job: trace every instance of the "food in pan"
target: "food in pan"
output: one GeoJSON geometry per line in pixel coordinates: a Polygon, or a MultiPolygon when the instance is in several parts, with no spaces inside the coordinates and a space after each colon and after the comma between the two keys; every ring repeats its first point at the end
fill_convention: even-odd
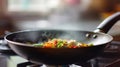
{"type": "Polygon", "coordinates": [[[93,44],[87,44],[79,42],[75,41],[77,40],[73,40],[59,39],[50,39],[52,40],[47,40],[49,41],[42,43],[34,44],[32,45],[36,47],[47,48],[75,48],[86,47],[93,46],[93,44]]]}

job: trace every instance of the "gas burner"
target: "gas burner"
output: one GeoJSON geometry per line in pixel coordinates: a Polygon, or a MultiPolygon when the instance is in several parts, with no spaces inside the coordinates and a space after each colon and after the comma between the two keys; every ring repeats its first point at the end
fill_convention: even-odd
{"type": "MultiPolygon", "coordinates": [[[[81,67],[83,66],[75,65],[76,64],[68,65],[48,65],[42,64],[40,65],[34,64],[30,62],[24,62],[26,63],[21,63],[16,66],[19,67],[28,67],[26,66],[33,67],[81,67]]],[[[85,67],[85,66],[84,65],[84,67],[85,67]]],[[[90,65],[90,67],[91,67],[91,66],[90,65]]]]}
{"type": "Polygon", "coordinates": [[[97,59],[93,59],[89,61],[84,63],[79,63],[68,65],[50,65],[42,64],[42,63],[38,65],[39,64],[35,64],[30,62],[25,62],[17,64],[17,67],[28,67],[26,66],[33,67],[99,67],[98,64],[98,63],[97,59]]]}
{"type": "Polygon", "coordinates": [[[56,66],[45,65],[44,64],[40,67],[81,67],[83,66],[75,65],[76,64],[68,65],[61,65],[59,66],[60,65],[56,66]]]}
{"type": "Polygon", "coordinates": [[[39,64],[39,65],[29,62],[23,62],[25,63],[21,63],[16,66],[19,67],[28,67],[26,66],[33,67],[80,67],[82,66],[74,65],[75,64],[69,65],[51,65],[39,64]]]}
{"type": "Polygon", "coordinates": [[[83,63],[85,64],[81,66],[80,64],[76,64],[66,65],[51,65],[39,64],[40,65],[29,62],[25,62],[17,64],[17,67],[28,67],[26,66],[32,67],[98,67],[95,63],[91,63],[93,60],[91,62],[83,63]],[[95,66],[95,65],[96,65],[97,66],[95,66]]]}

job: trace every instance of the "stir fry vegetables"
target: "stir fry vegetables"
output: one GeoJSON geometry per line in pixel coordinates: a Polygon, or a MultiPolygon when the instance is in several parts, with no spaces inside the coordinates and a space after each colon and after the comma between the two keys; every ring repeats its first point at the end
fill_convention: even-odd
{"type": "Polygon", "coordinates": [[[46,42],[38,44],[34,44],[32,45],[36,47],[49,48],[77,48],[84,47],[93,46],[93,44],[87,44],[78,42],[75,40],[70,40],[56,39],[51,39],[53,40],[49,40],[46,42]]]}

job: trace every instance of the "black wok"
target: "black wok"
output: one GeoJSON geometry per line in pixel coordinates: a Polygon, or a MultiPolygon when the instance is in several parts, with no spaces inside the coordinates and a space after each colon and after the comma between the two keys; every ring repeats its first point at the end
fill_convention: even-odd
{"type": "Polygon", "coordinates": [[[16,32],[9,34],[5,36],[5,39],[8,43],[12,50],[16,52],[17,54],[26,59],[30,61],[31,62],[39,64],[41,63],[53,65],[63,65],[76,63],[85,62],[95,57],[103,51],[107,44],[111,42],[113,38],[110,35],[106,34],[111,27],[119,20],[120,20],[120,12],[117,13],[109,17],[100,24],[94,32],[85,31],[81,31],[63,30],[40,30],[24,31],[16,32]],[[46,40],[51,38],[57,38],[70,39],[74,39],[78,41],[80,41],[86,43],[92,43],[95,45],[90,47],[72,48],[45,48],[33,47],[32,45],[28,44],[25,43],[27,42],[36,43],[40,43],[44,41],[48,41],[46,40]]]}

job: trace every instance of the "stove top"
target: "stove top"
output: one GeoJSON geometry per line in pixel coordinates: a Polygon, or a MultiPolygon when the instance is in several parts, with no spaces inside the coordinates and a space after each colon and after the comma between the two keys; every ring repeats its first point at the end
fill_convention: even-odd
{"type": "MultiPolygon", "coordinates": [[[[120,42],[114,41],[112,42],[111,42],[109,46],[104,50],[104,53],[103,53],[96,58],[93,59],[88,62],[84,63],[82,66],[83,67],[120,67],[120,42]]],[[[9,49],[9,51],[8,49],[5,53],[4,51],[0,52],[0,67],[29,67],[27,66],[32,67],[81,67],[81,65],[82,64],[78,64],[66,65],[58,66],[60,65],[56,66],[52,66],[43,64],[39,65],[34,64],[29,62],[21,57],[20,57],[13,52],[9,49]]],[[[3,45],[1,45],[4,46],[5,48],[6,44],[5,46],[3,45]]]]}
{"type": "MultiPolygon", "coordinates": [[[[74,64],[68,65],[56,65],[58,66],[51,65],[39,64],[41,65],[34,64],[30,62],[25,62],[23,63],[17,64],[17,67],[28,67],[26,66],[33,67],[82,67],[79,65],[74,64]]],[[[86,67],[88,67],[88,65],[83,66],[86,67]]],[[[90,64],[89,67],[91,66],[90,64]]]]}

